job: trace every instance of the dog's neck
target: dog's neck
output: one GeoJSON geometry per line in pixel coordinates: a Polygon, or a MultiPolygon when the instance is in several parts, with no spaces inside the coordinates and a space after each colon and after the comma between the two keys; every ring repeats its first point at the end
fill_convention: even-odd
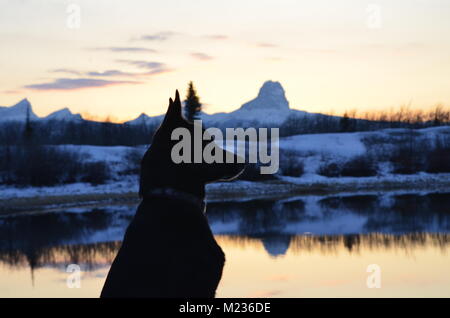
{"type": "Polygon", "coordinates": [[[162,198],[166,198],[172,200],[176,200],[184,202],[182,203],[187,203],[199,209],[204,213],[206,209],[206,204],[204,196],[202,197],[193,194],[188,192],[169,187],[160,187],[156,188],[151,188],[143,194],[143,200],[150,200],[156,197],[162,198]]]}

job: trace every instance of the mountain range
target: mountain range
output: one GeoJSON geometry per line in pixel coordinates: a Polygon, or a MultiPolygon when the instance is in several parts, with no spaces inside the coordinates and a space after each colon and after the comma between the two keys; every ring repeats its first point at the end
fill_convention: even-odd
{"type": "Polygon", "coordinates": [[[46,121],[54,120],[59,121],[82,121],[83,119],[80,114],[73,114],[68,108],[64,108],[56,111],[52,113],[45,117],[38,117],[33,111],[31,103],[25,98],[18,103],[12,106],[8,107],[0,106],[0,122],[22,121],[26,121],[28,115],[30,120],[35,121],[41,120],[46,121]]]}
{"type": "MultiPolygon", "coordinates": [[[[200,118],[209,126],[213,126],[241,123],[250,123],[254,122],[261,125],[278,125],[282,123],[290,116],[313,116],[320,115],[292,109],[291,109],[283,88],[279,82],[273,81],[266,81],[261,87],[257,96],[252,100],[243,104],[239,109],[228,113],[222,113],[208,114],[201,111],[200,118]]],[[[37,121],[66,121],[79,122],[84,120],[81,115],[72,113],[67,107],[54,112],[45,117],[38,117],[33,111],[31,104],[27,99],[23,99],[18,103],[9,107],[0,107],[0,122],[23,121],[29,116],[30,120],[37,121]]],[[[148,125],[158,123],[162,120],[164,115],[154,116],[149,116],[143,113],[134,120],[125,122],[125,124],[132,125],[148,125]]]]}

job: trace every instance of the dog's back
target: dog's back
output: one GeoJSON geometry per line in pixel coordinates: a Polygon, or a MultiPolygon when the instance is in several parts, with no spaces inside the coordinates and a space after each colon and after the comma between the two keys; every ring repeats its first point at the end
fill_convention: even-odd
{"type": "Polygon", "coordinates": [[[203,213],[198,207],[175,200],[164,198],[154,198],[149,202],[143,201],[140,205],[134,218],[127,230],[122,245],[117,256],[112,265],[100,297],[214,297],[216,289],[220,281],[225,260],[224,254],[216,242],[203,213]]]}

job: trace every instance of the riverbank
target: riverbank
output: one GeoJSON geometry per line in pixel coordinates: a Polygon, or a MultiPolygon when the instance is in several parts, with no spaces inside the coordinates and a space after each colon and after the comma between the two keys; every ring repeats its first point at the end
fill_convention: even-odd
{"type": "MultiPolygon", "coordinates": [[[[429,174],[423,173],[412,175],[391,175],[380,177],[366,177],[362,178],[352,177],[328,178],[316,175],[308,175],[300,178],[282,177],[276,180],[260,182],[239,181],[223,183],[216,183],[207,185],[207,198],[208,202],[223,201],[242,201],[258,199],[279,199],[300,195],[314,195],[351,192],[350,193],[404,190],[409,191],[432,191],[450,189],[450,174],[429,174]]],[[[53,187],[28,188],[6,187],[0,187],[0,214],[7,214],[23,212],[50,211],[57,211],[68,207],[108,205],[117,203],[124,204],[137,204],[139,201],[137,181],[133,177],[123,181],[95,186],[89,184],[79,183],[53,187]]]]}

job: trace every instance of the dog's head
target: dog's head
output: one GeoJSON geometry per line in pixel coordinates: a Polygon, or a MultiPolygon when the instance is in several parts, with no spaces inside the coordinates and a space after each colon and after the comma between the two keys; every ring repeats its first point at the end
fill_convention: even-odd
{"type": "MultiPolygon", "coordinates": [[[[141,197],[147,191],[153,188],[164,187],[172,187],[198,195],[204,195],[203,190],[206,183],[222,180],[230,180],[238,176],[244,169],[245,165],[241,163],[237,163],[237,156],[219,147],[215,147],[216,151],[223,151],[223,159],[227,156],[233,156],[233,163],[206,163],[203,159],[201,163],[194,163],[192,159],[190,163],[175,163],[172,159],[171,155],[173,146],[179,142],[171,138],[173,131],[178,128],[186,128],[190,133],[191,143],[191,153],[194,157],[194,124],[183,118],[182,113],[182,108],[179,94],[177,90],[175,100],[169,99],[169,106],[163,122],[156,132],[153,138],[152,144],[145,154],[141,162],[140,193],[141,197]]],[[[213,141],[202,141],[202,153],[205,146],[213,141]]],[[[203,127],[201,132],[204,133],[203,127]]]]}

